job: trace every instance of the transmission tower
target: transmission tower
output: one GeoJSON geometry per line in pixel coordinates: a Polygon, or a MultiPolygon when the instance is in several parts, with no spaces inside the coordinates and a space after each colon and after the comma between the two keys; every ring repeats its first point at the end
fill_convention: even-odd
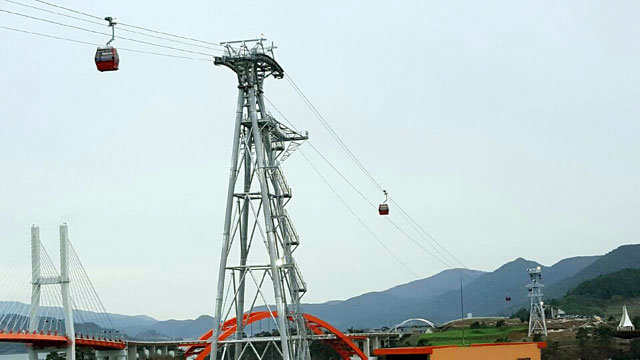
{"type": "Polygon", "coordinates": [[[535,268],[527,269],[531,282],[525,286],[528,288],[528,296],[530,299],[530,311],[528,337],[534,334],[540,334],[547,335],[547,329],[544,308],[542,289],[545,285],[541,283],[541,267],[539,266],[535,268]]]}
{"type": "Polygon", "coordinates": [[[308,344],[310,338],[300,306],[300,300],[308,288],[292,255],[301,241],[285,208],[292,194],[280,166],[308,137],[307,132],[299,132],[280,123],[264,108],[263,81],[269,77],[280,79],[284,77],[284,71],[273,56],[273,45],[267,46],[262,39],[221,43],[225,48],[224,55],[215,58],[214,64],[228,67],[238,75],[238,93],[231,162],[217,290],[213,333],[211,347],[211,359],[225,358],[263,357],[253,344],[259,341],[265,346],[265,338],[254,337],[245,326],[257,307],[272,312],[271,325],[275,335],[267,346],[275,346],[278,354],[284,359],[310,359],[308,344]],[[234,316],[238,320],[233,341],[218,341],[218,337],[234,316]]]}

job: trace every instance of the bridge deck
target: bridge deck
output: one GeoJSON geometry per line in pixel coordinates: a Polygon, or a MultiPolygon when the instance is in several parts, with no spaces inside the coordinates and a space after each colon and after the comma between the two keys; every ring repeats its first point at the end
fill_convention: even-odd
{"type": "MultiPolygon", "coordinates": [[[[32,344],[36,347],[40,348],[47,347],[66,347],[69,342],[68,338],[63,335],[55,334],[30,333],[24,332],[4,332],[0,331],[0,342],[21,343],[25,343],[32,344]]],[[[92,338],[83,337],[75,339],[76,346],[83,347],[89,347],[100,350],[115,349],[123,349],[127,346],[124,341],[104,339],[100,338],[92,338]]]]}

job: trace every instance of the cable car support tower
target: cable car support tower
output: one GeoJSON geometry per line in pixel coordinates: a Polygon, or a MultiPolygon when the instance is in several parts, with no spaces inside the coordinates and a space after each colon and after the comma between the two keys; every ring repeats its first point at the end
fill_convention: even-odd
{"type": "Polygon", "coordinates": [[[264,80],[269,77],[280,79],[284,77],[284,71],[273,56],[273,45],[267,46],[262,39],[221,43],[225,48],[224,55],[215,58],[214,64],[227,67],[236,73],[238,81],[238,94],[221,254],[219,267],[213,331],[211,343],[211,360],[224,359],[238,359],[248,356],[262,358],[267,350],[258,351],[254,344],[261,340],[249,332],[246,326],[257,307],[271,311],[271,328],[276,330],[276,339],[266,345],[275,347],[274,351],[286,360],[310,359],[308,346],[311,338],[300,305],[300,299],[308,290],[293,256],[301,241],[285,208],[291,197],[291,190],[279,166],[308,138],[307,132],[299,132],[282,124],[266,111],[263,93],[264,80]],[[233,318],[239,319],[232,341],[218,341],[218,337],[233,318]]]}
{"type": "Polygon", "coordinates": [[[531,282],[525,286],[528,288],[528,296],[530,299],[529,325],[528,336],[532,336],[534,334],[538,334],[547,335],[547,330],[543,298],[542,289],[545,285],[541,283],[541,267],[539,266],[535,268],[527,269],[531,282]]]}

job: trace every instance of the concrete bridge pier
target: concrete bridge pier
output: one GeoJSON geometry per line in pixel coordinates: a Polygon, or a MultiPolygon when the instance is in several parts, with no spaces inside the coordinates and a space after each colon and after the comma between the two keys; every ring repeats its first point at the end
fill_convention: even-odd
{"type": "MultiPolygon", "coordinates": [[[[146,354],[144,346],[136,346],[137,354],[137,358],[139,359],[143,359],[147,357],[146,354]]],[[[128,360],[132,360],[130,357],[128,360]]]]}
{"type": "Polygon", "coordinates": [[[156,356],[157,354],[157,350],[156,346],[149,346],[148,349],[148,357],[156,356]]]}
{"type": "Polygon", "coordinates": [[[168,346],[161,346],[160,349],[160,355],[164,356],[168,355],[168,346]]]}
{"type": "Polygon", "coordinates": [[[363,344],[362,345],[363,349],[362,349],[364,353],[367,357],[368,359],[370,356],[370,337],[369,339],[368,337],[363,340],[363,344]]]}
{"type": "Polygon", "coordinates": [[[95,352],[96,360],[127,360],[128,351],[124,349],[120,350],[96,350],[95,352]]]}
{"type": "Polygon", "coordinates": [[[137,346],[133,345],[128,345],[126,351],[127,349],[127,359],[125,360],[137,360],[138,356],[138,351],[137,346]]]}

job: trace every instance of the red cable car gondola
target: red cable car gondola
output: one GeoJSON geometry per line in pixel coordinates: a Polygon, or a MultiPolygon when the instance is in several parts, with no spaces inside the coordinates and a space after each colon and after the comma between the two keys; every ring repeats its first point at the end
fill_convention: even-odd
{"type": "Polygon", "coordinates": [[[511,297],[509,296],[508,296],[504,299],[508,302],[510,302],[511,301],[511,297]]]}
{"type": "Polygon", "coordinates": [[[107,71],[117,71],[119,63],[119,57],[117,51],[114,47],[102,47],[97,49],[95,56],[95,61],[97,69],[102,72],[107,71]]]}
{"type": "Polygon", "coordinates": [[[385,197],[385,201],[381,204],[380,204],[378,209],[379,213],[379,215],[388,215],[389,213],[389,207],[387,203],[388,198],[388,194],[386,190],[383,190],[385,197]]]}
{"type": "Polygon", "coordinates": [[[106,17],[105,20],[109,22],[109,25],[112,29],[112,37],[107,43],[105,47],[99,47],[96,52],[95,57],[95,63],[98,70],[102,72],[107,71],[114,71],[118,70],[119,62],[119,57],[116,48],[109,45],[115,38],[114,27],[117,23],[113,21],[113,17],[106,17]]]}

